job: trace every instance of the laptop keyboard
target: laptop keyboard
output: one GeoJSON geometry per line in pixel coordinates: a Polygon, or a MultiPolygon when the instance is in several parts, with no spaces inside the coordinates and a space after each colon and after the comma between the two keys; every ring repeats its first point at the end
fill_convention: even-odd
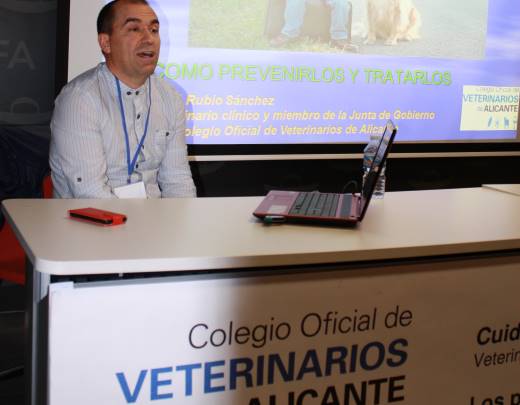
{"type": "MultiPolygon", "coordinates": [[[[337,208],[341,194],[333,193],[307,192],[300,192],[296,200],[290,210],[289,215],[320,217],[336,217],[337,208]]],[[[341,208],[340,217],[348,217],[350,214],[351,198],[353,197],[349,194],[343,194],[343,203],[341,208]]]]}

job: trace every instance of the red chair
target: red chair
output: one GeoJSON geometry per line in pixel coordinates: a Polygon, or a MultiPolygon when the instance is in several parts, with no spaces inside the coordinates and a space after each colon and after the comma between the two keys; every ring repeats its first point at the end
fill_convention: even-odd
{"type": "Polygon", "coordinates": [[[6,221],[0,232],[0,244],[2,251],[0,254],[0,279],[23,285],[25,282],[25,255],[23,250],[16,238],[9,224],[6,221]]]}
{"type": "Polygon", "coordinates": [[[42,194],[43,198],[53,198],[53,188],[51,176],[50,174],[49,174],[44,177],[42,187],[42,194]]]}
{"type": "MultiPolygon", "coordinates": [[[[0,232],[0,280],[6,280],[21,285],[25,284],[25,254],[23,249],[19,243],[11,227],[6,221],[0,232]]],[[[52,198],[52,183],[50,175],[46,175],[43,181],[42,188],[42,193],[44,198],[52,198]]]]}

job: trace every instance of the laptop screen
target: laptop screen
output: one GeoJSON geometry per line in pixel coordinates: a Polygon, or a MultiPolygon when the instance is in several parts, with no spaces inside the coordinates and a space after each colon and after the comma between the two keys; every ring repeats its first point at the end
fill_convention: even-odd
{"type": "Polygon", "coordinates": [[[367,175],[361,191],[361,211],[360,220],[363,219],[369,203],[375,188],[376,183],[379,177],[381,169],[386,161],[387,155],[396,133],[396,128],[392,121],[388,121],[382,135],[369,172],[367,175]]]}

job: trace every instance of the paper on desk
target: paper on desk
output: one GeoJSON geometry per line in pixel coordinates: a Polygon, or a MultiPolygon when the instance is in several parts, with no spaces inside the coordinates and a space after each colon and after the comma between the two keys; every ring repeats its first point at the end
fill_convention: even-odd
{"type": "Polygon", "coordinates": [[[520,196],[520,184],[485,184],[481,187],[498,191],[515,195],[520,196]]]}

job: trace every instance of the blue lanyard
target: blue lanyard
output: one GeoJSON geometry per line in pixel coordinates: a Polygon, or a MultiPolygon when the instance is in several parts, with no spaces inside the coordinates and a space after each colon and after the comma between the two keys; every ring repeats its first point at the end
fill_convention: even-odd
{"type": "Polygon", "coordinates": [[[147,134],[152,101],[151,96],[151,82],[149,77],[148,81],[149,105],[146,119],[145,124],[144,132],[140,140],[136,151],[132,159],[130,159],[130,145],[126,122],[121,89],[119,80],[115,77],[119,101],[122,123],[123,128],[125,136],[126,150],[127,165],[128,175],[127,183],[130,184],[131,182],[131,176],[134,171],[137,160],[147,134]]]}

